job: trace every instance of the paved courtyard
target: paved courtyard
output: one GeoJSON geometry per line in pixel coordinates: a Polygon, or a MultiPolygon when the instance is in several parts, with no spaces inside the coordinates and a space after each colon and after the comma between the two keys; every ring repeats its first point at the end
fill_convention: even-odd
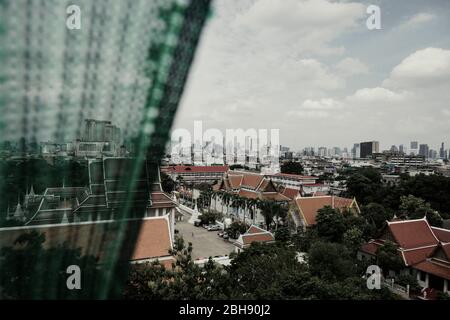
{"type": "Polygon", "coordinates": [[[202,227],[196,227],[187,222],[191,216],[185,215],[183,221],[176,221],[175,229],[179,230],[179,234],[182,236],[186,243],[192,242],[193,248],[193,258],[196,259],[227,255],[234,250],[234,246],[229,242],[224,240],[217,235],[218,231],[208,231],[202,227]]]}

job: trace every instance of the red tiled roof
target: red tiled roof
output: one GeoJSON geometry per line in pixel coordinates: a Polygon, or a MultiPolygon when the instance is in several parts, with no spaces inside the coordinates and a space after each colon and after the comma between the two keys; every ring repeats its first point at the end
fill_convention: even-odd
{"type": "Polygon", "coordinates": [[[316,223],[316,218],[318,210],[323,208],[326,206],[330,206],[336,209],[343,209],[349,207],[353,201],[352,199],[343,198],[334,196],[321,196],[319,197],[308,197],[298,198],[295,200],[297,205],[299,209],[303,214],[305,220],[308,225],[312,225],[316,223]]]}
{"type": "Polygon", "coordinates": [[[182,173],[193,172],[197,173],[212,172],[217,172],[224,173],[228,171],[229,169],[228,165],[220,166],[191,166],[178,165],[174,166],[171,166],[167,168],[167,172],[174,173],[182,173]]]}
{"type": "Polygon", "coordinates": [[[245,174],[242,181],[241,186],[247,187],[256,190],[264,177],[261,175],[249,174],[245,174]]]}
{"type": "Polygon", "coordinates": [[[282,201],[290,201],[291,199],[284,195],[279,193],[262,193],[262,198],[267,200],[282,201]]]}
{"type": "Polygon", "coordinates": [[[293,200],[294,199],[299,195],[299,190],[291,188],[286,187],[282,192],[283,195],[293,200]]]}
{"type": "Polygon", "coordinates": [[[450,261],[450,243],[444,243],[446,244],[441,244],[441,246],[448,260],[450,261]]]}
{"type": "Polygon", "coordinates": [[[424,246],[437,245],[438,241],[434,235],[426,219],[419,219],[415,220],[405,220],[392,222],[388,222],[388,227],[399,246],[404,249],[408,249],[422,247],[424,246]]]}
{"type": "Polygon", "coordinates": [[[97,258],[99,263],[103,263],[107,256],[110,242],[115,241],[116,235],[116,227],[122,223],[126,223],[126,230],[123,250],[121,250],[119,260],[124,260],[129,258],[129,254],[133,252],[131,260],[152,259],[164,256],[169,256],[169,250],[172,246],[168,221],[165,217],[158,217],[156,218],[147,218],[142,220],[136,219],[125,221],[101,221],[64,224],[46,225],[41,225],[26,227],[6,228],[0,229],[0,248],[8,246],[14,246],[14,241],[23,233],[34,231],[45,234],[45,241],[43,245],[46,248],[51,248],[66,243],[68,247],[73,249],[80,248],[82,255],[92,255],[97,258]],[[139,235],[136,242],[127,239],[137,232],[139,229],[139,235]]]}
{"type": "Polygon", "coordinates": [[[435,236],[442,242],[450,242],[450,230],[444,229],[443,228],[431,227],[432,230],[435,236]]]}
{"type": "Polygon", "coordinates": [[[247,231],[246,230],[246,234],[252,234],[256,233],[267,232],[267,230],[266,230],[254,225],[251,225],[247,231]]]}
{"type": "Polygon", "coordinates": [[[450,280],[450,264],[433,259],[429,259],[421,262],[413,266],[414,268],[424,272],[429,273],[444,279],[450,280]]]}
{"type": "Polygon", "coordinates": [[[259,194],[259,193],[247,190],[245,190],[241,189],[240,191],[239,189],[238,195],[242,197],[245,197],[250,199],[254,199],[258,198],[259,194]]]}
{"type": "Polygon", "coordinates": [[[229,183],[231,188],[233,189],[237,189],[241,187],[242,179],[243,181],[243,176],[241,175],[229,175],[228,178],[229,183]]]}
{"type": "Polygon", "coordinates": [[[273,235],[270,233],[268,232],[264,232],[266,233],[250,234],[246,234],[242,235],[242,237],[244,245],[249,245],[254,242],[271,242],[275,240],[273,235]]]}
{"type": "Polygon", "coordinates": [[[143,220],[132,258],[132,260],[136,260],[147,259],[153,257],[160,257],[169,255],[169,251],[172,247],[169,228],[169,223],[167,219],[161,218],[151,219],[143,220]]]}
{"type": "Polygon", "coordinates": [[[369,242],[364,244],[361,246],[360,250],[364,252],[372,255],[376,255],[379,248],[383,245],[383,241],[375,240],[373,240],[369,242]]]}
{"type": "Polygon", "coordinates": [[[437,247],[437,245],[429,247],[428,247],[403,251],[402,252],[404,259],[406,265],[409,266],[413,265],[421,261],[422,261],[431,256],[437,247]]]}

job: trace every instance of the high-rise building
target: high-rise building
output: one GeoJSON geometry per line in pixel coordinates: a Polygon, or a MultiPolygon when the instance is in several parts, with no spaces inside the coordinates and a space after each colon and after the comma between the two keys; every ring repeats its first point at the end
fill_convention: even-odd
{"type": "Polygon", "coordinates": [[[445,151],[444,142],[441,143],[440,153],[439,151],[439,156],[441,159],[445,159],[445,151]]]}
{"type": "Polygon", "coordinates": [[[392,145],[390,149],[391,152],[398,152],[399,150],[396,145],[392,145]]]}
{"type": "Polygon", "coordinates": [[[429,158],[432,159],[437,159],[438,154],[436,150],[432,149],[430,149],[428,155],[429,158]]]}
{"type": "Polygon", "coordinates": [[[355,159],[360,158],[360,145],[359,143],[355,143],[352,148],[351,150],[352,156],[355,159]]]}
{"type": "Polygon", "coordinates": [[[377,141],[371,141],[369,142],[361,142],[360,145],[360,158],[369,158],[375,153],[379,153],[379,142],[377,141]]]}
{"type": "Polygon", "coordinates": [[[410,153],[416,155],[418,154],[418,150],[419,146],[418,141],[411,141],[410,146],[410,153]]]}
{"type": "Polygon", "coordinates": [[[327,148],[325,147],[319,147],[318,150],[318,155],[322,157],[328,156],[327,155],[327,148]]]}
{"type": "Polygon", "coordinates": [[[398,153],[406,153],[406,149],[403,144],[400,144],[399,147],[398,151],[400,152],[398,153]]]}
{"type": "Polygon", "coordinates": [[[429,146],[426,144],[420,144],[419,147],[419,155],[425,156],[427,158],[429,155],[429,146]]]}

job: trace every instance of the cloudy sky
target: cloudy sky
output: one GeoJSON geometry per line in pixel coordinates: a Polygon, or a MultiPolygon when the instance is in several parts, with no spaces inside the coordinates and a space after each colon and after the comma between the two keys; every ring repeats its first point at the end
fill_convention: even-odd
{"type": "Polygon", "coordinates": [[[202,37],[183,97],[174,128],[193,130],[193,120],[202,120],[205,128],[231,129],[238,128],[279,128],[281,144],[297,149],[309,146],[333,146],[350,147],[353,143],[366,140],[379,140],[382,148],[388,148],[393,144],[408,144],[415,139],[437,150],[442,140],[450,146],[450,0],[372,0],[368,2],[323,0],[215,0],[213,11],[202,37]],[[381,8],[381,30],[369,30],[366,26],[367,8],[371,3],[381,8]]]}

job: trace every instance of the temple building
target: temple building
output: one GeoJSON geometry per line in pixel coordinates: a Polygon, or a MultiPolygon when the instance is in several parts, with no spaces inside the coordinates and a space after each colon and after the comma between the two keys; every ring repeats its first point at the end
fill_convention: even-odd
{"type": "Polygon", "coordinates": [[[304,229],[316,224],[316,218],[319,210],[327,206],[342,212],[346,210],[354,214],[360,214],[360,210],[357,202],[355,198],[351,199],[342,197],[325,195],[326,196],[301,197],[299,196],[292,201],[288,216],[295,229],[300,227],[304,229]]]}
{"type": "MultiPolygon", "coordinates": [[[[422,289],[423,298],[430,299],[435,298],[438,291],[443,292],[450,292],[450,230],[430,226],[426,218],[425,218],[410,220],[400,220],[395,218],[391,221],[387,221],[387,224],[377,239],[373,239],[363,245],[358,252],[358,258],[361,260],[376,261],[378,250],[381,247],[387,242],[393,243],[397,248],[398,255],[404,266],[400,273],[415,276],[419,285],[422,289]]],[[[396,272],[389,270],[383,270],[385,277],[394,277],[396,272]]]]}
{"type": "Polygon", "coordinates": [[[100,160],[90,160],[88,165],[89,185],[85,187],[69,187],[65,186],[48,188],[41,194],[35,194],[33,187],[25,195],[23,205],[19,201],[13,214],[9,213],[7,218],[22,221],[27,225],[35,225],[82,222],[88,221],[111,220],[119,218],[138,218],[162,216],[175,214],[175,204],[171,198],[162,191],[158,166],[145,162],[139,176],[132,179],[130,175],[134,161],[129,158],[104,158],[100,160]],[[151,176],[156,178],[156,182],[150,182],[151,176]],[[122,216],[126,209],[129,214],[126,216],[122,216]]]}

